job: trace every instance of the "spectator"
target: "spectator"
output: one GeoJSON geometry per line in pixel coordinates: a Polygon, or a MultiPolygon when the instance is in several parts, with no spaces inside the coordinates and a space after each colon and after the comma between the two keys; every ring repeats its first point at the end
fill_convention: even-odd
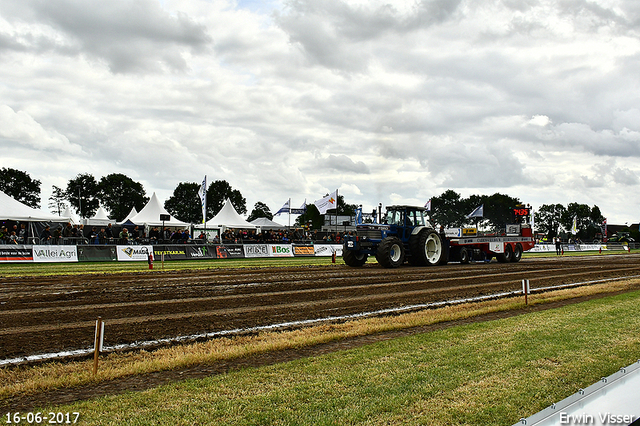
{"type": "Polygon", "coordinates": [[[139,227],[136,225],[132,231],[130,235],[131,238],[134,244],[139,244],[140,240],[140,236],[139,227]]]}
{"type": "Polygon", "coordinates": [[[98,232],[96,237],[100,245],[101,244],[106,244],[107,241],[106,236],[106,232],[105,228],[100,228],[102,229],[98,232]]]}
{"type": "Polygon", "coordinates": [[[50,227],[48,226],[47,225],[42,233],[41,232],[40,239],[40,243],[43,244],[51,244],[51,240],[52,236],[50,231],[50,227]]]}
{"type": "Polygon", "coordinates": [[[23,222],[20,227],[20,230],[18,234],[18,242],[21,244],[27,244],[28,242],[27,235],[27,231],[26,226],[23,222]]]}
{"type": "Polygon", "coordinates": [[[68,222],[62,232],[62,236],[64,239],[63,243],[69,243],[70,241],[69,239],[73,236],[72,233],[73,229],[71,223],[68,222]]]}
{"type": "Polygon", "coordinates": [[[151,245],[152,244],[157,244],[157,243],[160,238],[160,233],[157,227],[153,227],[149,233],[149,237],[151,245]]]}
{"type": "Polygon", "coordinates": [[[96,227],[92,227],[90,235],[90,240],[92,243],[93,244],[98,244],[100,243],[97,230],[96,227]]]}
{"type": "Polygon", "coordinates": [[[53,243],[55,244],[59,244],[61,243],[62,231],[62,225],[60,225],[54,230],[53,235],[53,243]]]}
{"type": "Polygon", "coordinates": [[[110,222],[107,226],[107,227],[105,230],[105,237],[107,241],[107,243],[112,243],[114,236],[111,223],[110,222]]]}
{"type": "Polygon", "coordinates": [[[129,244],[129,241],[130,235],[126,227],[123,227],[119,235],[121,245],[122,244],[129,244]]]}
{"type": "Polygon", "coordinates": [[[10,244],[18,244],[18,236],[17,236],[15,231],[11,231],[11,233],[9,237],[8,242],[10,244]]]}

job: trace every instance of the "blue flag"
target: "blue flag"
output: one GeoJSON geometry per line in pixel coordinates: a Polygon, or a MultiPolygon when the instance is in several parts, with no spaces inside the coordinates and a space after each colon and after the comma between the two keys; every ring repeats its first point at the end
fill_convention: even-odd
{"type": "Polygon", "coordinates": [[[473,217],[483,218],[483,205],[478,206],[473,212],[468,215],[467,218],[475,218],[473,217]]]}

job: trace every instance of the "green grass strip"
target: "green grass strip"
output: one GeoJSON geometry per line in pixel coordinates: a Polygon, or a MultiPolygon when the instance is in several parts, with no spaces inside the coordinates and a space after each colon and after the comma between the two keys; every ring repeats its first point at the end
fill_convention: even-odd
{"type": "MultiPolygon", "coordinates": [[[[331,265],[332,261],[331,257],[300,257],[296,258],[259,258],[235,259],[185,260],[164,261],[164,266],[159,259],[154,262],[153,269],[149,271],[148,262],[90,262],[68,263],[24,263],[0,264],[0,277],[47,276],[93,274],[140,273],[158,273],[164,271],[203,270],[214,269],[285,267],[331,265]]],[[[336,264],[345,265],[339,256],[336,260],[336,264]]]]}
{"type": "Polygon", "coordinates": [[[360,348],[261,368],[249,368],[205,379],[182,382],[138,393],[107,397],[54,408],[50,411],[79,411],[81,424],[98,425],[354,425],[510,425],[564,398],[635,361],[640,357],[640,335],[633,330],[640,330],[640,291],[507,319],[454,327],[450,329],[377,343],[360,348]]]}

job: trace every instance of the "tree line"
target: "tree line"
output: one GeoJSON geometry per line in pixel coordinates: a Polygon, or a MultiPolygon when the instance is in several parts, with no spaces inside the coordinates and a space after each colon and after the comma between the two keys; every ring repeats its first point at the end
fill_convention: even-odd
{"type": "MultiPolygon", "coordinates": [[[[123,174],[115,173],[97,179],[89,173],[82,173],[69,180],[63,189],[53,184],[48,206],[52,212],[60,215],[68,206],[82,217],[92,217],[101,205],[113,220],[122,221],[134,207],[138,212],[150,201],[142,184],[123,174]]],[[[41,181],[32,178],[24,171],[3,167],[0,171],[0,189],[16,200],[33,208],[40,208],[41,181]]],[[[172,215],[179,220],[190,223],[202,222],[202,210],[198,192],[200,185],[196,183],[182,182],[175,189],[171,197],[165,201],[164,207],[172,215]]],[[[207,219],[213,217],[222,207],[226,198],[230,199],[239,214],[243,214],[247,211],[245,198],[226,181],[213,181],[207,188],[207,219]]]]}
{"type": "MultiPolygon", "coordinates": [[[[97,179],[89,173],[82,173],[68,181],[65,188],[54,186],[48,205],[52,212],[60,214],[69,206],[82,217],[92,217],[100,205],[106,209],[113,220],[122,221],[134,206],[138,212],[149,202],[144,186],[123,174],[115,173],[97,179]]],[[[521,199],[498,193],[491,195],[472,195],[466,198],[452,190],[447,190],[440,195],[432,198],[430,216],[432,223],[449,228],[468,225],[488,227],[497,230],[514,221],[511,209],[522,204],[521,199]],[[467,218],[474,209],[484,205],[484,213],[482,218],[467,218]]],[[[590,239],[600,232],[604,219],[598,206],[590,206],[573,202],[565,206],[561,204],[546,204],[537,209],[534,217],[537,231],[552,237],[559,235],[563,231],[571,231],[575,217],[579,238],[590,239]]],[[[202,219],[202,209],[199,194],[200,184],[193,182],[180,182],[164,204],[165,209],[177,219],[189,223],[200,223],[202,219]]],[[[0,171],[0,189],[13,198],[33,208],[40,208],[41,182],[30,177],[25,171],[2,167],[0,171]]],[[[218,213],[228,197],[239,215],[247,213],[246,199],[225,180],[216,180],[209,184],[207,190],[207,221],[218,213]]],[[[304,214],[296,217],[295,225],[319,229],[323,224],[323,217],[311,202],[304,214]]],[[[329,213],[345,216],[354,216],[358,205],[345,203],[344,196],[338,195],[338,209],[329,213]]],[[[273,219],[273,214],[265,203],[258,201],[249,215],[248,221],[261,217],[273,219]]]]}
{"type": "MultiPolygon", "coordinates": [[[[513,223],[512,208],[524,204],[520,199],[497,193],[490,195],[472,195],[463,199],[460,194],[452,190],[448,190],[439,196],[432,198],[430,218],[434,222],[447,228],[471,225],[486,226],[493,229],[498,230],[508,223],[513,223]],[[482,218],[471,218],[467,217],[474,209],[482,205],[484,206],[484,213],[482,218]]],[[[574,202],[565,206],[561,204],[544,204],[534,212],[535,232],[546,234],[550,238],[571,232],[575,219],[577,233],[576,237],[586,240],[593,239],[596,234],[602,232],[603,223],[605,219],[597,205],[591,206],[574,202]]]]}

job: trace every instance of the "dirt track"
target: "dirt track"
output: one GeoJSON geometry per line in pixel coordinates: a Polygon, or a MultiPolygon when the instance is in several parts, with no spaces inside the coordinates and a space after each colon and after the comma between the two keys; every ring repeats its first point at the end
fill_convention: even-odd
{"type": "Polygon", "coordinates": [[[26,279],[0,278],[0,360],[37,354],[92,347],[96,317],[101,316],[106,322],[105,345],[110,346],[157,339],[351,314],[409,305],[491,294],[521,289],[521,279],[530,279],[532,288],[617,277],[640,275],[640,258],[632,255],[525,259],[519,263],[502,264],[498,263],[467,265],[452,264],[442,267],[383,269],[374,264],[359,269],[342,266],[216,270],[192,272],[157,272],[136,274],[71,276],[26,279]]]}

